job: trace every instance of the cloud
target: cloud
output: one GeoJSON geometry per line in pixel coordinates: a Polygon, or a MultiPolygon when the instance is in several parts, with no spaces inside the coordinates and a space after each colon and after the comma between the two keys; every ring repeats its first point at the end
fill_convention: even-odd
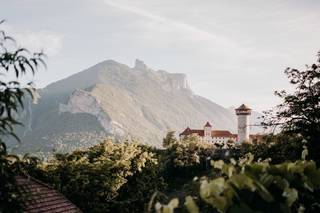
{"type": "Polygon", "coordinates": [[[152,22],[148,27],[155,31],[160,33],[167,32],[174,33],[170,35],[178,42],[185,41],[196,43],[203,43],[208,49],[208,46],[217,48],[223,52],[232,49],[234,53],[236,52],[241,53],[246,50],[235,41],[230,39],[225,36],[218,35],[217,33],[210,32],[189,24],[178,21],[173,19],[158,15],[143,9],[129,5],[116,3],[109,0],[105,0],[104,3],[109,6],[121,10],[140,16],[147,19],[152,22]],[[154,24],[155,21],[158,25],[154,24]]]}
{"type": "Polygon", "coordinates": [[[33,52],[36,52],[43,51],[47,56],[52,57],[57,55],[61,50],[63,46],[63,36],[60,34],[53,32],[45,31],[41,31],[19,30],[15,28],[16,27],[7,24],[6,23],[3,27],[3,28],[9,36],[12,36],[16,41],[18,45],[24,47],[33,52]]]}
{"type": "Polygon", "coordinates": [[[55,33],[49,32],[32,32],[29,31],[25,32],[16,34],[16,38],[19,43],[28,49],[32,51],[39,51],[43,50],[44,53],[49,56],[54,56],[58,54],[62,48],[63,46],[62,40],[62,36],[55,33]]]}

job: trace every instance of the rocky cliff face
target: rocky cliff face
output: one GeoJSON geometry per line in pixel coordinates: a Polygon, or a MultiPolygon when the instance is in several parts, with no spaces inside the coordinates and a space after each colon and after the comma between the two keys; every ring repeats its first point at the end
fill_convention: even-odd
{"type": "Polygon", "coordinates": [[[24,121],[28,129],[20,132],[23,136],[24,142],[20,150],[34,151],[35,147],[47,151],[53,148],[68,147],[67,151],[79,147],[91,145],[98,142],[104,137],[113,136],[120,139],[137,138],[142,142],[157,146],[161,145],[162,139],[168,131],[181,131],[187,126],[197,128],[202,127],[206,121],[211,121],[213,128],[229,130],[236,133],[236,118],[233,112],[202,97],[195,95],[190,88],[185,74],[177,73],[169,73],[165,71],[155,71],[151,69],[141,61],[137,59],[134,68],[111,60],[107,60],[79,73],[54,83],[39,91],[41,98],[38,104],[28,104],[28,112],[24,112],[24,121]]]}
{"type": "Polygon", "coordinates": [[[69,113],[67,112],[74,114],[83,113],[91,115],[95,117],[103,129],[108,133],[119,137],[123,137],[125,134],[122,125],[112,120],[111,119],[102,107],[100,102],[89,92],[81,90],[77,90],[72,93],[72,94],[67,102],[67,104],[62,104],[62,102],[59,106],[59,113],[69,113]]]}

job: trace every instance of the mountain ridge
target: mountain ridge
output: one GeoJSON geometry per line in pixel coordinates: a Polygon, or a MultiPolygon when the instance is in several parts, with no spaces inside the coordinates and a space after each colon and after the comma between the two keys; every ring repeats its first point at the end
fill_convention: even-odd
{"type": "Polygon", "coordinates": [[[22,119],[28,127],[28,131],[23,133],[26,143],[21,146],[21,150],[32,150],[35,146],[47,151],[53,149],[61,151],[69,151],[76,148],[89,146],[98,142],[104,137],[112,136],[121,140],[136,138],[143,142],[156,146],[161,146],[161,141],[167,131],[182,131],[186,126],[202,127],[206,121],[212,121],[214,129],[225,129],[236,133],[236,116],[230,110],[194,93],[189,86],[186,75],[182,73],[171,73],[161,70],[155,71],[147,66],[143,61],[137,59],[134,66],[130,67],[112,60],[106,60],[61,80],[50,84],[39,91],[41,97],[38,104],[29,104],[24,113],[22,119]],[[63,138],[64,134],[69,140],[65,141],[63,138]],[[76,136],[82,134],[82,138],[76,136]],[[33,144],[29,148],[27,144],[33,144]],[[95,137],[96,133],[100,137],[95,137]]]}

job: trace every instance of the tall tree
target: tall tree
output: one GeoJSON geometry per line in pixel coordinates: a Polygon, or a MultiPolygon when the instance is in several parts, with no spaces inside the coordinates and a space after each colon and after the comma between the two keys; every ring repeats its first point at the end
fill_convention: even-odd
{"type": "MultiPolygon", "coordinates": [[[[14,131],[14,126],[21,123],[16,118],[20,109],[23,108],[23,100],[25,96],[30,95],[32,98],[34,89],[32,82],[30,82],[24,85],[22,81],[23,76],[29,73],[34,74],[35,72],[41,64],[45,66],[43,53],[31,53],[25,48],[18,47],[14,39],[6,34],[5,31],[0,28],[0,212],[20,212],[21,208],[20,201],[21,196],[15,184],[15,176],[17,171],[12,168],[12,161],[17,160],[16,156],[7,154],[6,145],[4,139],[5,136],[12,136],[19,140],[14,131]],[[12,76],[14,76],[12,81],[12,76]]],[[[1,27],[4,21],[0,21],[0,27],[1,27]]]]}
{"type": "Polygon", "coordinates": [[[266,111],[264,116],[265,120],[264,124],[268,126],[279,126],[284,133],[301,134],[309,143],[310,148],[309,151],[316,151],[319,156],[320,146],[320,52],[318,52],[316,62],[311,65],[306,65],[305,70],[300,70],[293,68],[287,68],[285,72],[291,84],[295,86],[295,91],[291,93],[284,91],[276,91],[274,94],[283,99],[282,103],[277,106],[275,111],[266,111]]]}

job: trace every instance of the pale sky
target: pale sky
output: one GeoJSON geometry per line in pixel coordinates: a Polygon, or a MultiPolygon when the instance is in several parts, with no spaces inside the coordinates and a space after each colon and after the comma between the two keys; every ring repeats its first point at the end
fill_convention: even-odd
{"type": "Polygon", "coordinates": [[[226,107],[239,105],[244,102],[257,111],[268,109],[280,100],[273,95],[273,90],[288,88],[288,84],[283,71],[287,67],[303,68],[305,64],[309,64],[315,61],[315,56],[320,47],[320,0],[232,0],[228,1],[216,0],[78,0],[0,0],[0,19],[7,19],[6,23],[3,27],[21,44],[32,50],[44,50],[48,56],[48,69],[37,74],[34,81],[38,87],[43,87],[50,83],[81,71],[104,60],[111,59],[132,66],[136,58],[143,60],[149,67],[155,70],[161,69],[170,72],[179,72],[187,74],[190,86],[194,92],[226,107]]]}

